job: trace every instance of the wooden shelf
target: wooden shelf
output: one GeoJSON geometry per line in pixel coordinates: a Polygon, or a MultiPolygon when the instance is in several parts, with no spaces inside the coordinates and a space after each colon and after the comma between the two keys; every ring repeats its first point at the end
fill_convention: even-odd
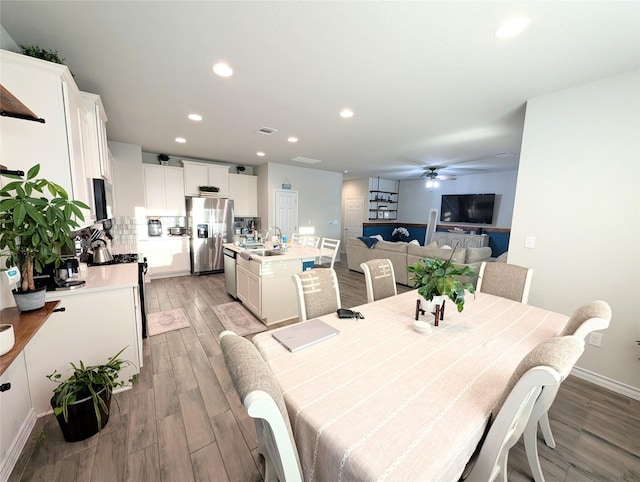
{"type": "Polygon", "coordinates": [[[0,84],[0,116],[10,117],[43,123],[45,123],[44,119],[40,118],[20,101],[8,90],[0,84]]]}

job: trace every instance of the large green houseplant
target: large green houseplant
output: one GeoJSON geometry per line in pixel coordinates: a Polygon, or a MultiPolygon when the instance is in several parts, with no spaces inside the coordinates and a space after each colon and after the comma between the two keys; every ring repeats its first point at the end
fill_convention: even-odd
{"type": "Polygon", "coordinates": [[[53,264],[56,269],[62,263],[61,254],[65,245],[73,251],[72,231],[80,226],[77,222],[85,220],[81,209],[90,209],[84,202],[70,199],[66,191],[59,184],[37,177],[41,166],[37,164],[29,169],[25,180],[21,176],[3,173],[2,176],[13,179],[0,189],[0,254],[6,257],[5,264],[7,268],[18,265],[22,280],[18,293],[36,290],[34,279],[34,272],[41,273],[46,265],[53,264]]]}
{"type": "Polygon", "coordinates": [[[459,267],[451,262],[454,249],[449,259],[444,260],[437,258],[423,258],[418,262],[413,265],[407,266],[407,271],[413,275],[408,278],[414,283],[414,288],[418,288],[418,293],[428,301],[432,301],[435,296],[439,296],[448,297],[452,302],[456,304],[458,312],[462,312],[464,307],[465,297],[465,289],[471,293],[475,293],[475,288],[472,283],[460,281],[459,277],[464,276],[476,276],[475,270],[470,266],[465,266],[459,267]]]}
{"type": "Polygon", "coordinates": [[[78,365],[71,363],[73,374],[63,382],[59,380],[63,377],[57,370],[46,377],[58,384],[53,393],[51,404],[64,436],[65,440],[72,442],[82,440],[98,432],[107,424],[113,391],[118,387],[124,386],[125,381],[118,379],[122,368],[132,363],[119,358],[126,347],[115,355],[108,359],[107,363],[100,365],[86,366],[81,360],[78,365]]]}

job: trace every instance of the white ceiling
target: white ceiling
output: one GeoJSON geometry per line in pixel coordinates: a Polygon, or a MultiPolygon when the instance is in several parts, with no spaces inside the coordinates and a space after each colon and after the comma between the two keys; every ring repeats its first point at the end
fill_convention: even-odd
{"type": "Polygon", "coordinates": [[[112,1],[54,2],[1,0],[0,23],[17,44],[34,44],[60,52],[82,90],[101,94],[109,119],[107,126],[109,140],[141,145],[144,151],[248,165],[275,162],[340,172],[348,170],[345,179],[379,176],[390,179],[416,178],[426,165],[453,166],[440,173],[459,174],[517,169],[526,99],[638,68],[640,64],[640,1],[532,1],[316,2],[112,1]],[[492,35],[501,22],[517,14],[527,15],[532,21],[523,35],[511,40],[498,40],[492,35]],[[225,59],[234,69],[233,78],[220,78],[211,73],[214,62],[225,59]],[[323,160],[312,166],[289,160],[297,156],[323,160]],[[262,125],[279,129],[272,137],[255,133],[262,125]],[[341,119],[337,113],[347,106],[356,112],[352,119],[341,119]],[[192,111],[205,118],[199,124],[186,119],[192,111]],[[286,142],[289,135],[299,137],[297,145],[286,142]],[[177,136],[186,137],[187,144],[174,143],[177,136]],[[265,151],[266,157],[256,157],[256,151],[265,151]],[[495,157],[507,151],[512,157],[495,157]]]}

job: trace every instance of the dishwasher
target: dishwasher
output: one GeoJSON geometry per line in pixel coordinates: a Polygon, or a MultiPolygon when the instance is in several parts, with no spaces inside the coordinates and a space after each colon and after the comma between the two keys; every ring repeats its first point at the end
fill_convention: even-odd
{"type": "Polygon", "coordinates": [[[237,298],[236,283],[236,261],[237,253],[233,250],[226,248],[223,249],[224,259],[224,264],[225,286],[227,293],[233,297],[234,299],[237,298]]]}

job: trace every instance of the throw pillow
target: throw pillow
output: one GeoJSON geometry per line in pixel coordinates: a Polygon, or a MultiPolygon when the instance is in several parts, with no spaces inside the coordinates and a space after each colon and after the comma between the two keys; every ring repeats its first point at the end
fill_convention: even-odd
{"type": "Polygon", "coordinates": [[[380,235],[372,235],[374,236],[370,236],[370,238],[374,238],[378,240],[376,241],[383,241],[383,237],[380,235]]]}
{"type": "Polygon", "coordinates": [[[425,247],[429,248],[439,248],[439,247],[436,241],[434,241],[425,247]]]}
{"type": "Polygon", "coordinates": [[[443,249],[452,249],[452,247],[448,245],[444,245],[439,248],[443,249]]]}
{"type": "Polygon", "coordinates": [[[419,246],[420,245],[419,241],[414,239],[414,240],[411,241],[407,244],[417,245],[419,246]]]}
{"type": "Polygon", "coordinates": [[[369,249],[372,249],[378,241],[378,239],[374,237],[368,237],[370,238],[364,237],[358,237],[358,239],[362,241],[369,249]]]}

